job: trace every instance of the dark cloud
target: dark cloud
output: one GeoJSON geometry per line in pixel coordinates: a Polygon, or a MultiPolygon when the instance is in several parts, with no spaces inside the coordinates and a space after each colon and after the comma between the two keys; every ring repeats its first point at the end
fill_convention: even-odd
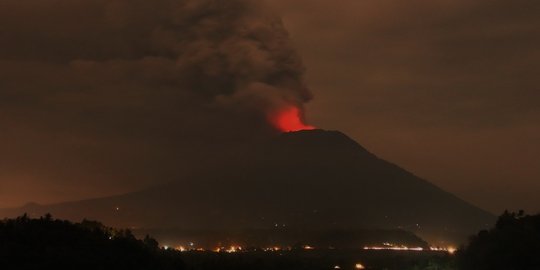
{"type": "Polygon", "coordinates": [[[317,98],[308,107],[310,119],[318,126],[343,130],[352,135],[374,152],[407,168],[443,187],[469,200],[493,211],[522,207],[534,211],[540,211],[538,199],[529,191],[539,192],[540,166],[530,161],[540,159],[540,93],[538,72],[540,68],[540,2],[527,0],[509,1],[420,0],[408,1],[391,0],[377,1],[338,0],[334,1],[313,0],[283,1],[271,1],[281,9],[285,23],[308,68],[307,81],[317,98]]]}
{"type": "Polygon", "coordinates": [[[172,180],[224,147],[234,145],[236,141],[276,132],[267,123],[268,114],[283,107],[293,105],[301,108],[312,96],[303,83],[304,69],[279,18],[264,8],[261,3],[248,0],[160,0],[156,1],[130,0],[60,0],[26,1],[7,0],[0,2],[0,146],[2,153],[0,160],[0,191],[0,206],[28,200],[61,200],[100,194],[97,190],[109,189],[108,194],[135,189],[153,183],[172,180]]]}
{"type": "MultiPolygon", "coordinates": [[[[26,1],[6,0],[0,3],[0,206],[33,199],[43,201],[103,194],[104,187],[111,194],[174,178],[207,158],[205,152],[219,153],[218,145],[233,145],[234,141],[272,132],[266,124],[266,113],[286,104],[300,105],[311,97],[303,83],[303,68],[279,19],[257,1],[166,0],[152,1],[58,0],[26,1]]],[[[481,206],[497,212],[507,208],[523,208],[538,212],[540,141],[539,50],[540,40],[540,5],[538,1],[468,0],[334,0],[273,0],[268,2],[278,8],[308,69],[307,83],[318,98],[309,104],[309,118],[320,127],[345,131],[374,152],[481,206]]]]}

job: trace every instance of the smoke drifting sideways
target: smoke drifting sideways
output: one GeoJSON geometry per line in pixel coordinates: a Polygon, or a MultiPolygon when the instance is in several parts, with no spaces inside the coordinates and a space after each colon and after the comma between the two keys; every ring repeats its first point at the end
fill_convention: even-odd
{"type": "Polygon", "coordinates": [[[72,181],[107,182],[112,179],[127,179],[169,177],[195,159],[204,159],[208,151],[219,152],[215,148],[259,136],[264,136],[285,130],[271,119],[294,108],[299,118],[304,115],[303,105],[312,98],[303,81],[304,68],[280,19],[259,1],[241,0],[53,0],[30,1],[5,0],[0,5],[0,124],[5,131],[0,136],[0,146],[4,153],[0,159],[1,179],[23,179],[30,185],[43,183],[52,184],[72,181]]]}

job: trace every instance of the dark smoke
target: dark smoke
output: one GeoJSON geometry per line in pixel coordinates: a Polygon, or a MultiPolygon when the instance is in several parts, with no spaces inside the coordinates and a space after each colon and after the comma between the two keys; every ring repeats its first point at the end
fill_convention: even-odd
{"type": "MultiPolygon", "coordinates": [[[[290,105],[300,107],[311,98],[302,80],[304,69],[279,18],[258,2],[245,0],[49,0],[34,1],[3,0],[0,4],[0,125],[3,131],[0,135],[2,190],[11,190],[9,194],[17,194],[14,183],[29,183],[18,190],[37,200],[48,197],[42,194],[34,196],[38,189],[63,194],[76,182],[88,190],[110,187],[112,193],[125,190],[122,184],[130,183],[132,189],[154,182],[173,179],[192,166],[193,160],[204,160],[207,156],[234,146],[237,141],[275,132],[266,119],[268,113],[290,105]]],[[[73,194],[81,191],[74,187],[73,194]]]]}

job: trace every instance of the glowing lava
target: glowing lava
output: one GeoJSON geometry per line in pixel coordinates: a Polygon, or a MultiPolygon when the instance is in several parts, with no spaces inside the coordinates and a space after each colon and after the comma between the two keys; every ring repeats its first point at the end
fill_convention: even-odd
{"type": "Polygon", "coordinates": [[[277,113],[277,115],[271,117],[272,122],[280,131],[285,132],[291,132],[303,130],[312,130],[316,128],[309,125],[304,124],[301,118],[300,111],[297,107],[290,107],[277,113]]]}

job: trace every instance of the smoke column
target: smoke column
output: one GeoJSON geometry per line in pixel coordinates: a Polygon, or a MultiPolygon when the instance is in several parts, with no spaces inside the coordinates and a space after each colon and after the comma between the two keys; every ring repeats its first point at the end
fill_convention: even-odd
{"type": "MultiPolygon", "coordinates": [[[[88,101],[117,98],[120,93],[129,99],[134,95],[149,96],[157,102],[165,102],[171,98],[178,100],[178,107],[184,107],[187,99],[190,105],[233,107],[237,109],[266,114],[293,106],[302,111],[302,105],[312,97],[302,81],[304,69],[279,18],[269,12],[259,1],[241,0],[160,0],[154,1],[132,0],[45,0],[31,3],[26,1],[7,0],[2,2],[0,13],[0,28],[3,34],[0,38],[0,59],[4,60],[2,70],[8,69],[8,65],[20,65],[20,71],[27,70],[29,76],[39,76],[36,85],[29,85],[27,89],[3,90],[0,97],[5,97],[8,93],[20,96],[35,96],[40,102],[44,95],[50,95],[53,87],[57,96],[76,95],[88,101]],[[46,68],[53,74],[32,74],[46,68]]],[[[6,75],[3,79],[16,83],[6,75]]]]}
{"type": "Polygon", "coordinates": [[[120,192],[118,186],[129,185],[134,188],[159,179],[175,179],[178,173],[213,154],[224,151],[218,149],[250,138],[303,128],[303,105],[312,98],[303,81],[304,68],[280,19],[259,1],[237,0],[47,0],[34,1],[3,0],[0,4],[0,124],[3,131],[0,135],[0,171],[5,190],[12,190],[5,198],[17,198],[17,190],[38,200],[50,188],[52,192],[76,195],[85,190],[108,190],[112,193],[120,192]],[[283,127],[274,119],[293,110],[293,127],[283,127]],[[73,190],[66,190],[74,180],[78,181],[73,190]]]}

